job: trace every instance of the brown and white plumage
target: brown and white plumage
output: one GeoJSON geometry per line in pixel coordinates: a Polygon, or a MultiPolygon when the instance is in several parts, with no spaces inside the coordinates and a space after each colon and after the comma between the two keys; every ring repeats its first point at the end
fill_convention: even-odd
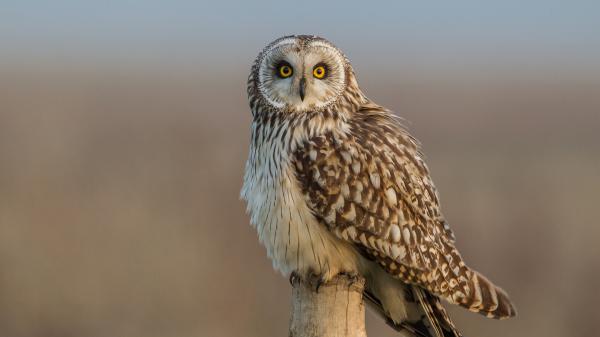
{"type": "Polygon", "coordinates": [[[290,36],[276,40],[264,49],[256,60],[248,81],[248,96],[253,116],[251,145],[241,195],[247,202],[251,220],[275,267],[284,273],[319,274],[325,281],[342,272],[363,275],[367,280],[366,297],[393,327],[405,329],[422,336],[460,336],[439,302],[439,298],[494,318],[514,317],[515,310],[505,292],[465,264],[454,244],[454,236],[440,210],[438,196],[418,144],[393,113],[366,98],[358,86],[352,67],[344,55],[328,41],[314,36],[290,36]],[[292,75],[280,76],[277,72],[285,66],[290,66],[292,75]],[[315,72],[322,65],[329,75],[319,78],[315,72]]]}

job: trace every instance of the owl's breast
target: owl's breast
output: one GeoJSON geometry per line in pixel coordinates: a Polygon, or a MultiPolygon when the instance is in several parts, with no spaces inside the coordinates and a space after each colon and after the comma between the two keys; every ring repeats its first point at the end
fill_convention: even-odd
{"type": "Polygon", "coordinates": [[[274,268],[287,275],[294,271],[302,275],[312,273],[333,276],[342,271],[349,272],[357,272],[361,257],[349,244],[338,239],[313,215],[297,180],[295,169],[287,155],[269,151],[263,155],[260,148],[252,148],[247,164],[241,196],[247,203],[247,210],[251,218],[251,224],[256,228],[260,242],[266,247],[267,253],[273,263],[274,268]],[[269,163],[276,159],[278,163],[269,163]]]}

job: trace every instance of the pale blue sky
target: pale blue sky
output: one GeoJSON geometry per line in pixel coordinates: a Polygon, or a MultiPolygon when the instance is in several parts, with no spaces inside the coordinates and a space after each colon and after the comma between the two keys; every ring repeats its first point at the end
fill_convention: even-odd
{"type": "Polygon", "coordinates": [[[201,63],[217,61],[256,52],[273,38],[292,33],[318,34],[331,39],[354,58],[371,57],[384,62],[400,54],[408,60],[441,59],[462,60],[492,59],[518,62],[529,59],[551,62],[598,64],[600,57],[600,1],[518,1],[514,0],[490,2],[476,1],[393,1],[375,4],[365,1],[339,1],[333,2],[307,1],[227,1],[205,2],[178,0],[66,1],[0,0],[0,55],[6,58],[55,58],[81,56],[114,59],[124,58],[167,59],[172,56],[194,59],[201,63]]]}

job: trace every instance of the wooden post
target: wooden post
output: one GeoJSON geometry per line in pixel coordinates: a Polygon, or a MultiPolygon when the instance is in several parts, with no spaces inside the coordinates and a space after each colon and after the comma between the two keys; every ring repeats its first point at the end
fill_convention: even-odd
{"type": "Polygon", "coordinates": [[[363,299],[363,294],[365,283],[364,278],[352,279],[344,275],[339,275],[327,283],[323,284],[317,289],[318,279],[304,280],[294,276],[290,279],[293,287],[292,310],[289,333],[289,337],[366,337],[365,322],[365,305],[363,299]]]}

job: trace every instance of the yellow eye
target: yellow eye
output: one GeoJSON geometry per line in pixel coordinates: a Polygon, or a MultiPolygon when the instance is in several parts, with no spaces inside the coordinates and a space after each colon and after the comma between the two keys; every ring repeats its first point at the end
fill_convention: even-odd
{"type": "Polygon", "coordinates": [[[326,74],[326,70],[325,66],[319,65],[321,66],[316,66],[313,70],[313,76],[318,79],[322,79],[324,78],[326,74]]]}
{"type": "Polygon", "coordinates": [[[278,69],[278,73],[281,78],[286,78],[290,77],[293,73],[293,71],[292,67],[286,64],[282,64],[284,65],[280,65],[278,69]]]}

